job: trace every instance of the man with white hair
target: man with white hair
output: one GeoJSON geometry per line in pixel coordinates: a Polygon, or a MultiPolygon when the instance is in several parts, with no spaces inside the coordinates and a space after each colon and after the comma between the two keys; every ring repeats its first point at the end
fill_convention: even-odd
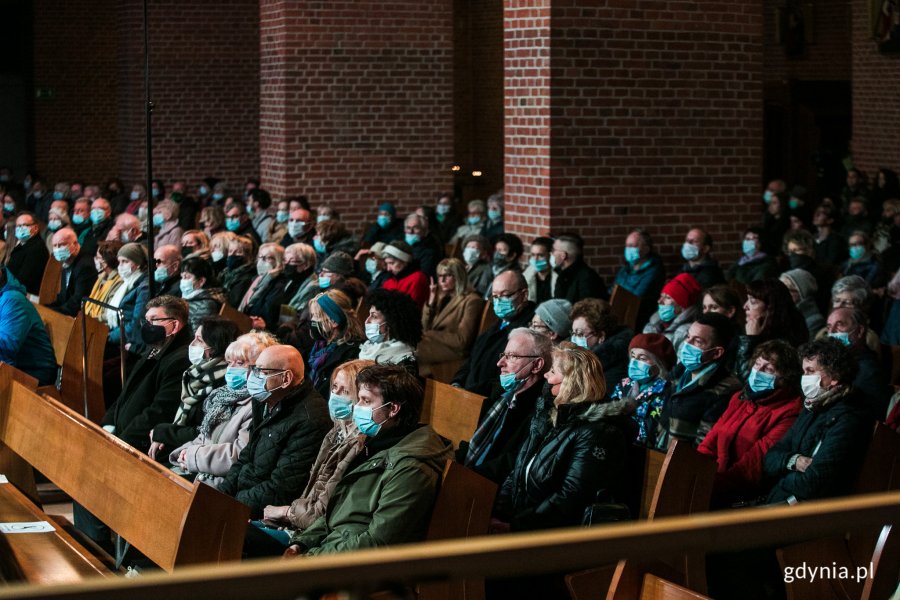
{"type": "Polygon", "coordinates": [[[411,247],[414,257],[418,260],[420,268],[425,275],[430,278],[435,277],[437,265],[443,257],[443,250],[442,245],[435,235],[430,232],[427,220],[417,213],[412,213],[404,220],[404,240],[411,247]]]}
{"type": "Polygon", "coordinates": [[[66,227],[61,229],[54,234],[52,240],[52,257],[62,265],[60,290],[55,301],[48,307],[65,315],[75,316],[81,309],[81,300],[89,296],[97,277],[97,271],[93,262],[93,257],[83,253],[77,239],[77,234],[70,228],[66,227]]]}
{"type": "Polygon", "coordinates": [[[122,242],[123,244],[132,242],[142,244],[146,243],[146,238],[141,228],[141,222],[136,216],[129,213],[122,213],[115,218],[115,225],[107,237],[107,240],[117,240],[122,242]]]}

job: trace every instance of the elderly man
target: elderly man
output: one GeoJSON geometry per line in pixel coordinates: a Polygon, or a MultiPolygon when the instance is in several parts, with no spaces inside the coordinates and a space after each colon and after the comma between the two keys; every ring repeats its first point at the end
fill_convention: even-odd
{"type": "Polygon", "coordinates": [[[583,240],[576,234],[559,235],[553,243],[550,262],[557,272],[557,278],[553,294],[555,298],[563,298],[573,304],[585,298],[596,298],[607,299],[607,293],[602,279],[597,272],[586,264],[583,259],[583,240]]]}
{"type": "Polygon", "coordinates": [[[881,420],[886,415],[890,391],[878,357],[866,344],[868,319],[865,313],[857,308],[842,308],[834,308],[827,318],[826,329],[828,336],[837,340],[852,350],[859,368],[852,384],[862,395],[861,401],[875,419],[881,420]]]}
{"type": "Polygon", "coordinates": [[[87,254],[93,256],[96,252],[98,242],[106,240],[108,235],[114,224],[112,217],[111,206],[108,200],[104,198],[96,198],[91,204],[90,212],[89,216],[91,224],[91,228],[85,237],[80,242],[87,254]]]}
{"type": "Polygon", "coordinates": [[[426,425],[418,424],[423,400],[423,390],[416,378],[400,366],[376,365],[362,370],[356,378],[359,399],[353,410],[353,419],[365,439],[365,447],[349,465],[330,498],[326,512],[306,530],[292,538],[286,555],[317,555],[422,541],[426,534],[445,463],[452,455],[451,446],[426,425]]]}
{"type": "Polygon", "coordinates": [[[287,232],[281,240],[271,240],[279,243],[286,248],[297,243],[303,243],[311,246],[316,233],[315,229],[312,225],[312,219],[310,211],[301,207],[290,212],[288,223],[287,232]]]}
{"type": "Polygon", "coordinates": [[[36,296],[39,294],[44,272],[49,256],[46,245],[39,235],[40,227],[34,214],[29,212],[20,212],[16,218],[15,223],[15,244],[9,252],[7,263],[7,267],[19,283],[23,285],[29,294],[36,296]]]}
{"type": "Polygon", "coordinates": [[[713,242],[711,235],[701,228],[692,228],[687,233],[681,251],[682,258],[686,261],[682,268],[682,272],[691,274],[700,284],[704,289],[720,283],[724,283],[724,276],[718,262],[711,255],[713,242]]]}
{"type": "Polygon", "coordinates": [[[468,445],[461,446],[459,454],[461,463],[500,485],[511,472],[518,453],[528,436],[530,424],[543,388],[543,375],[550,368],[552,344],[547,336],[526,328],[517,328],[510,332],[504,351],[499,356],[500,376],[483,408],[478,427],[468,445]]]}
{"type": "Polygon", "coordinates": [[[180,279],[181,253],[179,248],[170,244],[157,247],[154,252],[154,257],[155,269],[153,275],[155,281],[157,285],[157,295],[163,295],[180,296],[180,279]]]}
{"type": "Polygon", "coordinates": [[[477,394],[488,396],[500,373],[496,358],[506,345],[508,331],[529,325],[535,312],[535,304],[528,300],[528,291],[526,282],[521,272],[515,271],[506,271],[493,280],[491,297],[494,312],[499,320],[476,339],[470,356],[453,378],[452,384],[477,394]]]}
{"type": "Polygon", "coordinates": [[[259,246],[262,242],[249,217],[243,204],[237,203],[233,203],[226,212],[226,218],[225,223],[226,229],[240,236],[246,236],[252,238],[255,242],[259,246]]]}
{"type": "Polygon", "coordinates": [[[140,219],[129,213],[122,213],[115,218],[115,225],[108,235],[106,240],[117,240],[123,243],[131,243],[131,242],[143,244],[146,242],[146,237],[142,231],[140,219]]]}
{"type": "Polygon", "coordinates": [[[217,488],[250,507],[252,518],[260,518],[267,505],[281,506],[290,504],[305,489],[311,467],[318,453],[321,442],[332,425],[326,401],[319,395],[305,376],[303,359],[298,350],[290,346],[276,345],[265,349],[258,357],[247,381],[247,388],[253,400],[253,414],[249,442],[217,488]]]}
{"type": "Polygon", "coordinates": [[[665,268],[659,255],[654,251],[650,234],[645,229],[635,229],[630,232],[626,238],[624,250],[624,263],[620,268],[615,278],[615,284],[641,299],[636,325],[636,330],[641,330],[649,318],[657,309],[656,301],[665,282],[665,268]]]}
{"type": "Polygon", "coordinates": [[[404,241],[411,247],[413,255],[418,262],[421,270],[428,277],[435,277],[438,262],[443,258],[443,247],[437,236],[429,231],[427,220],[420,215],[412,213],[404,220],[404,241]]]}
{"type": "Polygon", "coordinates": [[[55,301],[48,307],[63,314],[74,316],[80,311],[82,299],[89,296],[97,277],[97,271],[93,261],[94,257],[83,253],[73,229],[67,227],[59,230],[52,236],[52,248],[53,258],[59,262],[62,266],[60,290],[55,301]]]}

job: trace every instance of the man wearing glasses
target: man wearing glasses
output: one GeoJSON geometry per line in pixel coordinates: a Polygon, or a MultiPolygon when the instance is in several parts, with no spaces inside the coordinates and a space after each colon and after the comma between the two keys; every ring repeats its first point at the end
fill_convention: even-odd
{"type": "Polygon", "coordinates": [[[250,507],[252,520],[262,518],[264,508],[269,505],[280,506],[288,505],[303,492],[308,480],[310,471],[324,437],[332,426],[326,402],[305,377],[304,364],[300,352],[292,346],[276,345],[265,349],[258,357],[247,381],[247,388],[253,400],[253,414],[248,444],[217,488],[250,507]]]}

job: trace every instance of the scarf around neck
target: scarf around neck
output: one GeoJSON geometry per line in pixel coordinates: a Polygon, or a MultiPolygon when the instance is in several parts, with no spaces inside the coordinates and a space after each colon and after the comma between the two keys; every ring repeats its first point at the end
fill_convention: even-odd
{"type": "Polygon", "coordinates": [[[227,364],[223,357],[214,357],[191,367],[184,372],[182,379],[182,387],[181,404],[176,413],[174,424],[179,425],[186,425],[189,412],[199,402],[207,398],[213,390],[223,385],[227,364]]]}

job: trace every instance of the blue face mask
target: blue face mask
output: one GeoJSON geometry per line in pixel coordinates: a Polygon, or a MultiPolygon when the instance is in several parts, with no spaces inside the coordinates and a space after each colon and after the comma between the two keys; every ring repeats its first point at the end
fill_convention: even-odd
{"type": "Polygon", "coordinates": [[[373,437],[377,436],[381,429],[383,423],[378,423],[374,421],[373,413],[375,408],[380,408],[392,403],[386,403],[378,407],[363,407],[358,405],[354,407],[352,412],[354,422],[360,432],[368,437],[373,437]]]}
{"type": "Polygon", "coordinates": [[[8,215],[15,213],[15,208],[16,208],[14,203],[4,203],[3,208],[3,212],[8,215]]]}
{"type": "Polygon", "coordinates": [[[194,292],[194,285],[192,280],[186,279],[181,279],[179,283],[179,288],[181,292],[183,298],[187,298],[192,296],[194,292]]]}
{"type": "Polygon", "coordinates": [[[624,257],[626,261],[630,264],[636,263],[640,258],[640,252],[639,248],[633,247],[625,247],[624,252],[624,257]]]}
{"type": "Polygon", "coordinates": [[[137,201],[140,197],[140,192],[138,191],[132,191],[130,194],[130,199],[133,201],[137,201]]]}
{"type": "Polygon", "coordinates": [[[62,226],[62,222],[58,220],[52,220],[48,221],[48,229],[54,232],[59,230],[62,226]]]}
{"type": "Polygon", "coordinates": [[[327,276],[318,276],[318,284],[320,289],[328,289],[331,285],[331,278],[327,276]]]}
{"type": "Polygon", "coordinates": [[[217,193],[213,193],[212,198],[216,201],[220,201],[224,198],[224,194],[220,192],[215,192],[217,193]]]}
{"type": "Polygon", "coordinates": [[[164,223],[164,216],[161,214],[155,214],[152,219],[154,227],[161,227],[164,223]]]}
{"type": "Polygon", "coordinates": [[[378,215],[377,219],[377,223],[379,227],[383,228],[387,228],[391,224],[392,220],[391,216],[385,215],[378,215]]]}
{"type": "Polygon", "coordinates": [[[43,196],[43,191],[39,190],[37,190],[33,192],[33,196],[37,199],[41,199],[43,196]]]}
{"type": "Polygon", "coordinates": [[[860,245],[853,245],[849,247],[849,255],[852,260],[858,260],[864,257],[865,253],[865,247],[860,245]]]}
{"type": "Polygon", "coordinates": [[[449,213],[451,206],[446,204],[439,204],[435,206],[435,211],[437,215],[445,215],[449,213]]]}
{"type": "Polygon", "coordinates": [[[695,260],[699,256],[700,252],[699,248],[696,245],[688,243],[684,243],[682,247],[681,253],[683,258],[688,261],[695,260]]]}
{"type": "Polygon", "coordinates": [[[530,258],[529,263],[535,271],[539,272],[543,272],[547,269],[549,265],[548,261],[544,259],[540,259],[530,258]]]}
{"type": "Polygon", "coordinates": [[[352,403],[350,399],[336,394],[332,392],[329,398],[328,407],[331,418],[335,420],[348,420],[352,415],[353,410],[352,403]]]}
{"type": "Polygon", "coordinates": [[[105,212],[101,209],[92,209],[90,212],[90,216],[91,222],[95,225],[102,223],[106,220],[106,216],[105,212]]]}
{"type": "Polygon", "coordinates": [[[75,225],[80,225],[85,223],[85,218],[82,214],[76,214],[72,216],[72,220],[75,225]]]}
{"type": "Polygon", "coordinates": [[[417,234],[411,234],[407,233],[405,236],[405,241],[408,245],[412,246],[416,244],[420,241],[420,236],[417,234]]]}
{"type": "Polygon", "coordinates": [[[64,193],[60,191],[55,191],[53,194],[53,199],[58,201],[64,199],[64,193]]]}
{"type": "Polygon", "coordinates": [[[152,196],[154,199],[158,198],[160,194],[159,189],[154,188],[154,189],[151,190],[152,196]]]}
{"type": "Polygon", "coordinates": [[[832,338],[838,340],[842,345],[847,346],[851,346],[851,341],[848,332],[835,332],[827,334],[832,338]]]}
{"type": "Polygon", "coordinates": [[[247,388],[250,395],[255,401],[262,402],[266,400],[272,395],[273,391],[267,390],[266,386],[268,378],[278,375],[284,375],[284,371],[280,373],[276,373],[266,376],[261,374],[255,376],[252,372],[247,379],[247,388]]]}
{"type": "Polygon", "coordinates": [[[480,216],[470,216],[466,219],[468,224],[473,226],[478,224],[482,221],[480,216]]]}
{"type": "Polygon", "coordinates": [[[658,304],[658,312],[660,319],[664,322],[670,322],[674,320],[676,315],[676,309],[675,305],[658,304]]]}
{"type": "Polygon", "coordinates": [[[246,386],[248,373],[246,367],[232,367],[230,366],[226,368],[225,377],[226,385],[233,390],[237,390],[246,386]]]}
{"type": "Polygon", "coordinates": [[[225,223],[227,231],[235,232],[239,229],[240,225],[240,220],[237,218],[228,218],[225,223]]]}
{"type": "Polygon", "coordinates": [[[533,359],[514,372],[508,373],[501,373],[499,377],[500,384],[504,391],[508,392],[517,390],[525,381],[525,379],[517,379],[517,374],[530,368],[534,361],[533,359]]]}
{"type": "Polygon", "coordinates": [[[774,196],[774,194],[771,190],[766,190],[763,195],[763,199],[766,204],[769,204],[774,196]]]}
{"type": "Polygon", "coordinates": [[[742,251],[744,255],[748,256],[752,256],[756,251],[756,241],[752,240],[743,240],[742,245],[742,251]]]}
{"type": "Polygon", "coordinates": [[[279,223],[286,223],[289,219],[289,212],[287,211],[277,211],[276,214],[276,221],[279,223]]]}
{"type": "Polygon", "coordinates": [[[314,248],[317,253],[322,254],[326,253],[326,244],[322,242],[319,238],[314,238],[313,243],[314,248]]]}
{"type": "Polygon", "coordinates": [[[753,368],[748,378],[748,385],[753,392],[760,392],[774,389],[776,376],[763,372],[753,368]]]}
{"type": "Polygon", "coordinates": [[[17,226],[15,229],[15,237],[20,241],[27,241],[31,236],[31,228],[23,226],[17,226]]]}
{"type": "Polygon", "coordinates": [[[209,188],[208,187],[204,185],[205,186],[200,186],[198,191],[201,196],[205,196],[210,193],[209,192],[209,188]]]}
{"type": "Polygon", "coordinates": [[[505,297],[501,298],[493,298],[493,310],[496,316],[501,319],[504,319],[514,313],[515,309],[512,298],[510,297],[505,297]]]}
{"type": "Polygon", "coordinates": [[[651,365],[633,358],[629,359],[628,372],[628,376],[630,379],[639,383],[643,383],[647,381],[651,378],[651,365]]]}
{"type": "Polygon", "coordinates": [[[365,266],[366,271],[371,275],[375,274],[377,270],[377,264],[376,260],[372,258],[368,258],[366,261],[365,266]]]}
{"type": "Polygon", "coordinates": [[[487,212],[488,218],[492,221],[498,221],[502,216],[502,210],[489,209],[487,212]]]}
{"type": "Polygon", "coordinates": [[[679,355],[679,359],[681,363],[687,371],[694,371],[702,366],[703,356],[704,351],[694,346],[687,342],[684,342],[681,347],[679,355]]]}
{"type": "Polygon", "coordinates": [[[158,283],[162,283],[167,279],[169,275],[167,270],[165,266],[160,266],[155,269],[154,274],[154,280],[158,283]]]}
{"type": "Polygon", "coordinates": [[[71,253],[68,247],[63,247],[59,248],[53,248],[53,255],[56,260],[61,263],[65,262],[71,258],[71,253]]]}
{"type": "Polygon", "coordinates": [[[298,238],[304,233],[305,223],[301,221],[292,221],[288,223],[288,231],[289,235],[293,238],[298,238]]]}
{"type": "Polygon", "coordinates": [[[570,339],[571,342],[577,346],[582,347],[580,348],[588,349],[588,342],[586,336],[573,335],[570,339]]]}

